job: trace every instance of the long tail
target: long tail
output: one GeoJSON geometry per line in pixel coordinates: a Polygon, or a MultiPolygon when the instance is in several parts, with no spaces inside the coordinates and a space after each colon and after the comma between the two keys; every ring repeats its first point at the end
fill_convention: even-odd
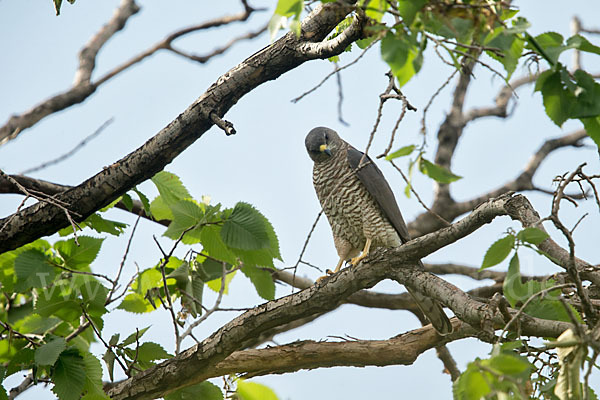
{"type": "Polygon", "coordinates": [[[436,300],[426,296],[423,294],[417,291],[407,287],[408,292],[411,294],[419,308],[431,323],[432,325],[440,335],[446,335],[452,333],[453,327],[450,321],[444,311],[440,303],[436,300]]]}

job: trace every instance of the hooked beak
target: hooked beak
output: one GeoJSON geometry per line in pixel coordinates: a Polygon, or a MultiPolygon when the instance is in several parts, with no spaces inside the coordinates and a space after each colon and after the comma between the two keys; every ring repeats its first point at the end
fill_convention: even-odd
{"type": "Polygon", "coordinates": [[[328,144],[322,144],[319,149],[321,152],[327,154],[329,156],[333,155],[332,154],[330,150],[327,145],[328,144]]]}

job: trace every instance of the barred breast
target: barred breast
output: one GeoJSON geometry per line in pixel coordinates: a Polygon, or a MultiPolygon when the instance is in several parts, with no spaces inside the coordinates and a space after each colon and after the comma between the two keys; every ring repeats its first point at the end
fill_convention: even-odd
{"type": "Polygon", "coordinates": [[[346,259],[357,256],[362,250],[368,237],[372,240],[372,248],[381,247],[393,247],[401,244],[399,236],[380,208],[356,175],[355,171],[350,168],[347,158],[347,143],[345,148],[337,152],[331,162],[314,164],[313,175],[313,183],[324,212],[331,226],[337,251],[340,256],[346,259]]]}

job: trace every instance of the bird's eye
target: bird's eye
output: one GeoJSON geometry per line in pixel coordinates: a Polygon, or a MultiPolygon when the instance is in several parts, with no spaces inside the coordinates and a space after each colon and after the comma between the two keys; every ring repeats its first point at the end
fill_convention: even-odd
{"type": "Polygon", "coordinates": [[[325,133],[325,142],[328,142],[328,138],[329,140],[327,133],[325,133]]]}

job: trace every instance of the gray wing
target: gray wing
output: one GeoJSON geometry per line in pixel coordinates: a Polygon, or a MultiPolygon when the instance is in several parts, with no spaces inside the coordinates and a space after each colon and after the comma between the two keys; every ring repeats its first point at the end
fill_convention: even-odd
{"type": "Polygon", "coordinates": [[[410,241],[410,236],[407,228],[392,191],[383,174],[373,161],[366,155],[359,169],[359,165],[364,154],[358,150],[350,146],[347,153],[347,157],[350,167],[355,170],[358,177],[361,182],[376,201],[399,235],[403,243],[410,241]]]}

